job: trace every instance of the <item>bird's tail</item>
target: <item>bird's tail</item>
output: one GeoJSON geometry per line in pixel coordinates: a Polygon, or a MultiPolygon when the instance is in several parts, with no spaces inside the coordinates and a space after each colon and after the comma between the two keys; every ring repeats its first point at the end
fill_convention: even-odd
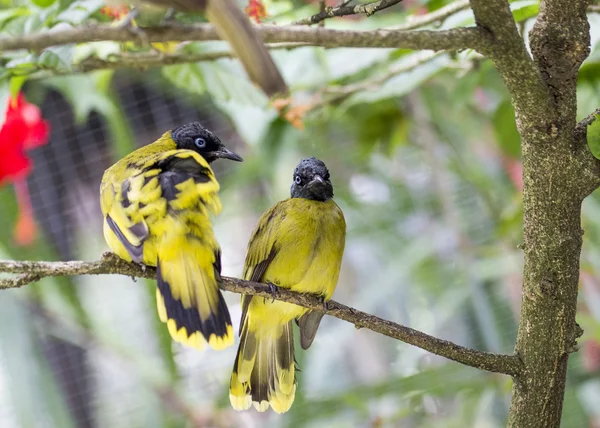
{"type": "Polygon", "coordinates": [[[171,242],[159,248],[157,267],[157,306],[160,319],[167,324],[169,333],[175,341],[194,348],[203,349],[207,344],[218,351],[234,344],[234,333],[228,309],[218,286],[220,280],[220,250],[214,251],[202,245],[200,241],[195,239],[180,239],[179,242],[171,242]]]}
{"type": "Polygon", "coordinates": [[[247,317],[241,333],[239,350],[234,365],[230,383],[230,401],[233,408],[237,410],[247,410],[252,403],[258,411],[265,412],[270,406],[276,413],[283,413],[289,410],[294,400],[296,387],[295,377],[293,329],[291,321],[284,325],[277,334],[259,338],[253,329],[247,317]]]}

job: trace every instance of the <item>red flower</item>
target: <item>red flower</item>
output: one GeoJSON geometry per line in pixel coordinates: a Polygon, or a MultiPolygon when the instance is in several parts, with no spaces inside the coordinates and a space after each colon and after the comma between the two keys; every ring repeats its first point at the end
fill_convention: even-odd
{"type": "Polygon", "coordinates": [[[246,7],[245,11],[248,16],[254,19],[258,23],[267,16],[266,9],[261,0],[249,0],[248,6],[246,7]]]}
{"type": "Polygon", "coordinates": [[[46,121],[42,120],[40,109],[36,106],[27,102],[21,93],[17,98],[10,100],[4,123],[0,131],[0,185],[8,181],[14,181],[27,176],[31,168],[31,163],[24,151],[43,145],[48,142],[49,127],[46,121]]]}
{"type": "Polygon", "coordinates": [[[21,93],[15,98],[10,99],[3,126],[0,130],[0,185],[10,181],[14,183],[19,207],[19,216],[14,236],[17,244],[24,245],[32,243],[36,234],[29,194],[25,178],[31,170],[31,162],[26,155],[27,150],[44,145],[48,142],[49,126],[47,122],[42,119],[40,109],[36,106],[27,102],[21,93]]]}
{"type": "Polygon", "coordinates": [[[129,14],[130,10],[126,5],[120,5],[118,6],[105,6],[99,9],[99,13],[115,20],[119,20],[129,14]]]}

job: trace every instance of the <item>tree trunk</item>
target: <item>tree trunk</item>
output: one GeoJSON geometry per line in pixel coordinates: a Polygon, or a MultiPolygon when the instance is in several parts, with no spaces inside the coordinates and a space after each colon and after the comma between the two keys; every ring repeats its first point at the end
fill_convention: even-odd
{"type": "Polygon", "coordinates": [[[582,231],[580,226],[581,204],[580,189],[573,189],[571,174],[578,174],[576,166],[578,162],[570,155],[566,138],[554,144],[523,144],[524,172],[524,241],[525,261],[521,319],[518,332],[516,351],[527,369],[523,375],[514,379],[513,396],[510,413],[509,427],[558,427],[560,421],[565,384],[568,354],[576,349],[576,339],[581,333],[575,322],[579,272],[579,261],[582,242],[582,231]]]}
{"type": "Polygon", "coordinates": [[[539,118],[525,117],[521,120],[524,190],[523,201],[524,215],[523,220],[525,264],[521,314],[516,347],[516,352],[525,364],[525,372],[514,379],[513,392],[509,421],[510,427],[556,427],[560,425],[569,353],[577,350],[576,340],[583,332],[575,322],[578,292],[579,266],[583,232],[580,222],[582,200],[598,186],[598,163],[590,154],[584,136],[576,131],[576,86],[578,69],[589,53],[589,27],[586,16],[587,0],[547,0],[542,2],[540,14],[530,35],[532,52],[548,89],[552,109],[539,118]]]}

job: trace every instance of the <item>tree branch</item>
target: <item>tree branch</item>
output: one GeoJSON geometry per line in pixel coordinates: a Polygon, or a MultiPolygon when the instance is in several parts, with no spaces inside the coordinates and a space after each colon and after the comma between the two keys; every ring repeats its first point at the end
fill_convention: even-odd
{"type": "Polygon", "coordinates": [[[576,131],[579,132],[585,131],[588,126],[597,120],[598,120],[598,116],[600,115],[600,107],[576,124],[576,131]]]}
{"type": "Polygon", "coordinates": [[[502,77],[512,97],[515,110],[518,128],[522,136],[526,133],[536,132],[540,119],[548,116],[551,106],[548,90],[539,70],[531,58],[519,33],[507,0],[470,0],[477,26],[489,33],[494,42],[490,47],[481,52],[492,59],[502,77]]]}
{"type": "Polygon", "coordinates": [[[346,16],[350,15],[365,14],[369,17],[379,11],[380,11],[395,5],[403,1],[404,0],[381,0],[373,2],[354,6],[346,6],[345,4],[335,7],[328,7],[324,10],[312,16],[293,22],[293,25],[311,25],[319,23],[329,18],[346,16]]]}
{"type": "MultiPolygon", "coordinates": [[[[83,59],[77,63],[72,65],[70,69],[54,69],[46,67],[39,67],[33,71],[27,70],[27,74],[41,73],[41,75],[37,74],[34,77],[45,77],[44,72],[54,75],[67,75],[108,69],[134,68],[143,70],[153,68],[171,65],[202,62],[208,62],[226,58],[235,59],[235,55],[230,51],[223,51],[207,52],[195,54],[182,53],[164,54],[153,51],[148,52],[142,52],[130,53],[126,52],[109,56],[105,59],[99,58],[93,55],[83,59]]],[[[266,46],[272,50],[286,50],[314,45],[303,43],[283,43],[281,44],[272,44],[266,46]]]]}
{"type": "MultiPolygon", "coordinates": [[[[330,48],[341,47],[363,47],[402,48],[420,50],[456,50],[469,49],[484,50],[491,42],[489,36],[486,32],[476,28],[459,28],[442,31],[415,31],[381,30],[365,31],[337,30],[318,27],[261,25],[255,27],[266,43],[306,43],[330,48]]],[[[83,27],[32,34],[20,37],[0,39],[0,52],[22,49],[38,50],[57,45],[103,41],[115,41],[119,42],[140,41],[140,36],[125,28],[106,25],[101,26],[83,27]]],[[[158,27],[138,27],[143,31],[145,42],[196,41],[221,40],[211,24],[195,24],[197,25],[158,27]]]]}
{"type": "MultiPolygon", "coordinates": [[[[333,301],[324,304],[320,298],[312,295],[297,293],[279,287],[274,295],[268,285],[223,276],[222,288],[227,291],[252,295],[293,303],[317,311],[322,312],[353,324],[358,328],[365,328],[415,346],[465,365],[488,371],[518,376],[523,369],[518,356],[494,354],[475,350],[460,346],[448,341],[442,340],[410,328],[354,309],[333,301]]],[[[58,262],[30,261],[0,261],[0,272],[17,274],[21,274],[19,282],[6,279],[0,279],[0,290],[24,286],[26,277],[30,282],[48,276],[63,276],[109,274],[118,274],[134,277],[155,278],[156,272],[155,268],[142,266],[132,263],[125,262],[112,253],[105,253],[100,261],[88,262],[80,261],[58,262]]]]}

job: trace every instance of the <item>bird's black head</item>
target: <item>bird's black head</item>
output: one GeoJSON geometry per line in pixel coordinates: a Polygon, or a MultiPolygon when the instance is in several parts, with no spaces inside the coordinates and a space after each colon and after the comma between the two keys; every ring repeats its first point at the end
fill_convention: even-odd
{"type": "Polygon", "coordinates": [[[178,149],[183,149],[192,150],[200,154],[209,164],[219,158],[228,159],[240,162],[244,160],[237,154],[225,147],[218,137],[197,122],[192,122],[175,128],[171,132],[171,136],[176,144],[178,149]]]}
{"type": "Polygon", "coordinates": [[[333,187],[330,181],[330,174],[325,164],[314,157],[302,159],[295,169],[291,189],[291,198],[302,198],[321,201],[327,200],[333,198],[333,187]]]}

